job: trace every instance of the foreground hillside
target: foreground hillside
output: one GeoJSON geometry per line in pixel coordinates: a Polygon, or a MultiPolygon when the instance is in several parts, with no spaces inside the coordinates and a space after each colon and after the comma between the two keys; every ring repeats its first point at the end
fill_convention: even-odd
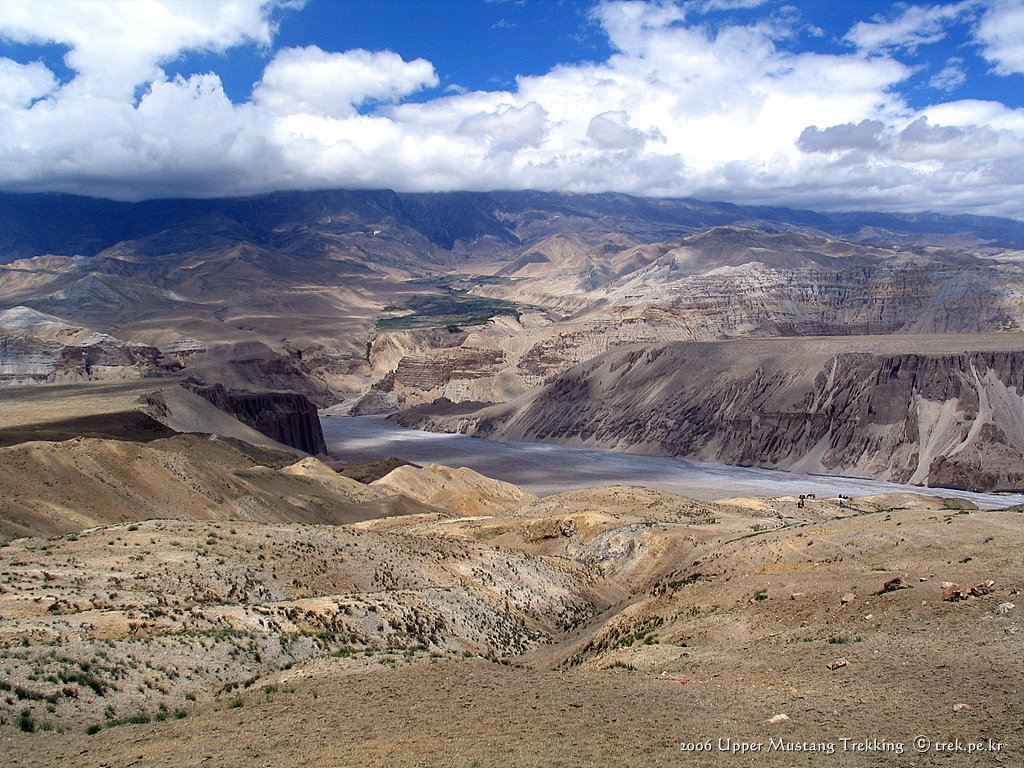
{"type": "Polygon", "coordinates": [[[247,765],[262,761],[284,766],[317,762],[351,766],[823,765],[820,752],[766,752],[750,756],[680,754],[680,744],[724,738],[737,742],[833,743],[840,766],[949,765],[942,751],[913,752],[912,738],[1003,743],[1001,750],[974,754],[963,765],[1012,765],[1021,756],[1020,590],[1024,581],[1020,511],[982,512],[907,495],[846,500],[738,499],[709,505],[639,488],[593,489],[537,500],[479,479],[405,467],[395,483],[409,489],[488,487],[505,501],[467,516],[447,510],[337,526],[221,521],[155,520],[97,528],[73,536],[18,539],[0,548],[0,666],[5,684],[0,735],[10,765],[247,765]]]}

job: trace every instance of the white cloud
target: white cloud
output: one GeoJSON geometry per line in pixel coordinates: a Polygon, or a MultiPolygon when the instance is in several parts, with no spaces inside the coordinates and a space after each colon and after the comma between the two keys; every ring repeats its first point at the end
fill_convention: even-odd
{"type": "Polygon", "coordinates": [[[339,117],[353,115],[359,106],[369,101],[395,101],[426,87],[436,86],[439,81],[432,65],[421,58],[408,63],[392,51],[372,52],[360,49],[339,53],[325,52],[316,46],[280,50],[268,65],[254,92],[254,101],[278,115],[305,114],[339,117]]]}
{"type": "Polygon", "coordinates": [[[141,98],[137,107],[128,102],[90,98],[59,98],[40,101],[31,109],[0,115],[0,130],[11,144],[0,152],[0,175],[6,188],[80,192],[123,199],[136,199],[143,196],[215,195],[245,193],[259,183],[267,168],[280,169],[279,151],[268,138],[271,122],[251,108],[234,106],[227,98],[216,75],[203,75],[157,83],[141,98]]]}
{"type": "Polygon", "coordinates": [[[34,101],[51,93],[57,87],[57,79],[46,66],[39,62],[34,62],[24,65],[7,58],[0,58],[0,107],[21,108],[29,106],[34,101]]]}
{"type": "Polygon", "coordinates": [[[991,7],[985,12],[976,30],[976,38],[982,44],[984,56],[990,61],[994,62],[996,72],[1003,75],[1024,74],[1024,4],[1018,0],[993,0],[991,7]]]}
{"type": "Polygon", "coordinates": [[[272,0],[122,0],[48,0],[43,4],[35,0],[0,0],[0,35],[12,41],[26,43],[52,42],[69,46],[66,64],[78,73],[71,87],[85,95],[107,98],[130,98],[137,85],[160,79],[163,75],[159,66],[187,50],[223,51],[248,41],[268,45],[274,32],[266,9],[282,3],[272,0]]]}
{"type": "Polygon", "coordinates": [[[959,57],[951,57],[943,68],[929,79],[929,86],[937,90],[952,91],[964,84],[967,78],[966,73],[963,68],[963,59],[959,57]]]}
{"type": "Polygon", "coordinates": [[[682,7],[671,3],[651,3],[640,0],[606,0],[594,9],[593,16],[598,19],[619,50],[628,54],[635,53],[646,45],[648,36],[677,22],[682,22],[686,14],[682,7]]]}
{"type": "Polygon", "coordinates": [[[889,20],[879,17],[867,22],[859,22],[848,32],[846,39],[862,50],[873,52],[895,48],[914,50],[921,45],[936,43],[946,36],[945,26],[959,19],[971,10],[976,3],[969,1],[945,5],[896,5],[900,12],[896,17],[889,20]]]}
{"type": "Polygon", "coordinates": [[[705,13],[717,11],[723,11],[749,9],[760,7],[766,4],[769,0],[703,0],[692,5],[705,13]]]}
{"type": "Polygon", "coordinates": [[[629,126],[629,115],[623,111],[608,111],[595,116],[591,120],[587,129],[587,135],[600,149],[621,150],[636,150],[643,146],[647,138],[644,133],[629,126]]]}
{"type": "Polygon", "coordinates": [[[497,110],[477,112],[462,119],[457,129],[459,134],[471,137],[488,144],[494,149],[500,151],[513,151],[536,146],[542,142],[546,133],[547,113],[538,103],[532,101],[521,107],[502,105],[497,110]]]}
{"type": "Polygon", "coordinates": [[[875,150],[880,148],[882,144],[881,137],[885,130],[885,125],[882,121],[865,119],[856,124],[848,123],[832,126],[822,130],[813,125],[803,130],[797,142],[799,147],[806,152],[832,152],[852,150],[875,150]]]}
{"type": "MultiPolygon", "coordinates": [[[[247,40],[266,45],[273,32],[268,7],[258,2],[174,3],[145,0],[171,28],[166,42],[134,41],[129,26],[145,25],[131,2],[118,25],[102,14],[93,26],[76,10],[83,31],[74,38],[62,18],[35,20],[38,39],[64,40],[79,74],[62,87],[42,64],[0,63],[0,187],[15,190],[60,190],[135,199],[148,196],[241,194],[274,190],[337,187],[389,187],[408,191],[529,188],[699,197],[827,209],[844,208],[962,210],[1024,218],[1024,113],[993,101],[962,100],[914,110],[897,93],[913,71],[897,59],[899,50],[939,34],[959,5],[919,6],[934,23],[910,35],[891,26],[911,16],[907,9],[885,29],[859,29],[865,48],[832,55],[793,52],[778,43],[792,32],[777,22],[721,25],[717,31],[687,20],[688,5],[607,1],[593,12],[616,52],[605,61],[557,66],[546,74],[520,78],[506,91],[447,91],[410,102],[403,99],[440,82],[432,64],[421,59],[406,61],[393,52],[333,52],[314,47],[281,49],[270,59],[249,103],[232,104],[214,73],[169,81],[160,68],[186,48],[220,50],[247,40]],[[80,51],[112,50],[127,40],[127,62],[94,60],[80,51]],[[235,7],[235,20],[218,24],[209,14],[235,7]],[[149,86],[137,104],[134,95],[139,82],[149,86]]],[[[0,35],[20,27],[6,17],[0,0],[0,35]]]]}

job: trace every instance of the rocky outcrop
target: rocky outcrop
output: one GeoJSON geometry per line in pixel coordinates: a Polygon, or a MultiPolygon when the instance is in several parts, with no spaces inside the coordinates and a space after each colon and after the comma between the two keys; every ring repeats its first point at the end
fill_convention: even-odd
{"type": "Polygon", "coordinates": [[[393,412],[405,406],[428,402],[438,398],[444,398],[460,401],[479,399],[481,393],[489,393],[493,386],[489,381],[500,374],[506,366],[506,356],[501,350],[467,347],[432,350],[432,354],[406,354],[399,359],[396,368],[374,384],[352,409],[352,415],[364,415],[393,412]]]}
{"type": "Polygon", "coordinates": [[[222,384],[204,387],[194,386],[193,391],[226,412],[265,435],[281,443],[315,455],[328,453],[316,407],[309,399],[300,394],[279,392],[256,393],[229,391],[222,384]]]}
{"type": "Polygon", "coordinates": [[[758,254],[751,254],[752,261],[742,265],[724,267],[699,274],[685,274],[683,257],[677,253],[666,257],[607,290],[610,301],[653,306],[656,310],[642,317],[649,323],[673,324],[688,328],[693,340],[753,336],[832,335],[898,333],[975,333],[1022,328],[1024,317],[1015,296],[1024,285],[1024,272],[1014,266],[973,263],[966,265],[941,260],[899,256],[874,264],[838,264],[834,269],[776,267],[757,261],[758,254]]]}
{"type": "Polygon", "coordinates": [[[175,360],[165,358],[160,350],[152,346],[125,341],[106,334],[66,323],[58,318],[24,307],[0,311],[0,383],[22,384],[124,379],[177,371],[180,366],[175,360]]]}
{"type": "Polygon", "coordinates": [[[615,350],[567,371],[547,385],[513,403],[460,415],[407,417],[404,423],[502,438],[548,440],[697,458],[726,463],[878,478],[900,482],[991,491],[1024,489],[1024,341],[1015,334],[1002,337],[913,337],[767,340],[759,342],[683,343],[615,350]]]}

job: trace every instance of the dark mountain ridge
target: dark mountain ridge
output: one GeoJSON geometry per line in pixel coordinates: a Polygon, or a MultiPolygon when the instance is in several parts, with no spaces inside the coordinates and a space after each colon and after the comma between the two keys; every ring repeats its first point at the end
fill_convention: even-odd
{"type": "Polygon", "coordinates": [[[831,213],[684,199],[639,198],[615,193],[585,194],[527,191],[494,192],[400,193],[389,190],[331,190],[312,192],[282,192],[242,198],[204,199],[163,199],[131,203],[61,194],[0,194],[0,263],[46,254],[92,256],[125,241],[146,241],[139,254],[158,255],[247,242],[279,250],[314,230],[324,236],[351,234],[385,222],[421,235],[428,250],[451,251],[487,237],[513,250],[536,228],[532,224],[567,217],[584,231],[588,221],[601,229],[640,235],[647,241],[665,240],[707,227],[734,224],[757,225],[766,229],[809,228],[834,236],[861,239],[885,231],[897,239],[952,235],[972,237],[976,243],[1011,249],[1024,248],[1024,221],[969,215],[952,216],[930,213],[891,214],[867,212],[831,213]]]}

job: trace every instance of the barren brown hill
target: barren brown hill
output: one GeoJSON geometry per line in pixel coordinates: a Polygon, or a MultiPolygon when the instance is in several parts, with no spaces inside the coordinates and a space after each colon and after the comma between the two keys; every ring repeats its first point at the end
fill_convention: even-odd
{"type": "Polygon", "coordinates": [[[432,507],[388,489],[375,491],[324,468],[323,474],[294,471],[294,454],[266,449],[255,451],[248,444],[214,436],[178,435],[143,444],[94,438],[77,438],[60,442],[29,442],[0,449],[0,460],[6,470],[0,474],[0,533],[7,535],[51,535],[79,531],[91,527],[156,518],[235,520],[342,524],[384,515],[431,511],[432,507]]]}
{"type": "MultiPolygon", "coordinates": [[[[850,500],[742,499],[708,505],[632,487],[565,493],[498,516],[405,516],[339,527],[215,521],[160,520],[90,530],[71,537],[18,540],[0,549],[5,585],[0,601],[1,664],[9,685],[0,734],[11,765],[99,765],[133,761],[148,765],[250,765],[254,760],[292,767],[314,761],[347,766],[801,765],[950,764],[939,742],[983,743],[970,765],[1014,765],[1022,744],[1017,596],[1022,586],[1020,512],[981,512],[908,496],[850,500]],[[759,752],[738,756],[729,750],[734,743],[763,744],[759,752]],[[822,745],[812,751],[769,748],[770,742],[822,745]],[[698,758],[690,745],[711,740],[712,748],[698,758]],[[922,734],[929,746],[918,754],[913,739],[922,734]]],[[[299,473],[323,471],[309,462],[299,473]]]]}
{"type": "Polygon", "coordinates": [[[11,445],[32,440],[65,440],[77,437],[93,437],[142,442],[183,433],[215,434],[240,440],[253,445],[289,451],[288,447],[257,431],[180,384],[180,379],[140,379],[124,381],[98,381],[26,386],[0,387],[0,445],[11,445]]]}

